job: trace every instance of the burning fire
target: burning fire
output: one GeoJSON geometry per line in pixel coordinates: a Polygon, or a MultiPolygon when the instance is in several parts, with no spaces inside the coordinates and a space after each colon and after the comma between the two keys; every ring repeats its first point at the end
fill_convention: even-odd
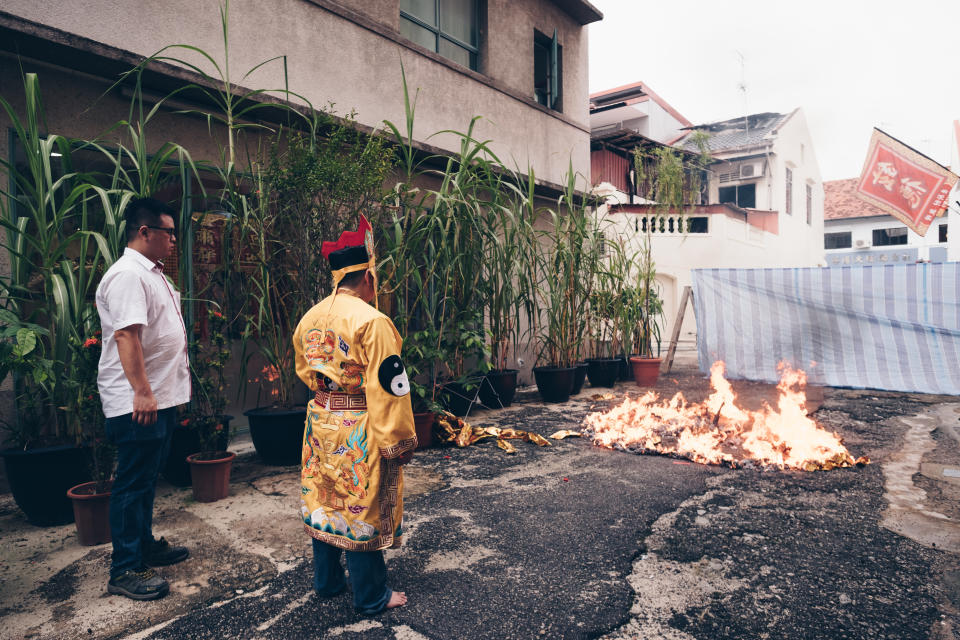
{"type": "Polygon", "coordinates": [[[751,411],[739,408],[731,385],[724,377],[724,363],[718,360],[711,368],[712,395],[702,404],[688,404],[680,392],[668,401],[661,402],[652,390],[638,398],[628,398],[618,406],[604,412],[591,413],[585,419],[585,430],[597,445],[643,453],[656,453],[679,456],[701,463],[724,464],[734,467],[752,466],[813,471],[868,464],[868,457],[853,458],[837,434],[826,431],[806,414],[806,373],[780,362],[779,397],[776,410],[765,403],[761,411],[751,411]]]}

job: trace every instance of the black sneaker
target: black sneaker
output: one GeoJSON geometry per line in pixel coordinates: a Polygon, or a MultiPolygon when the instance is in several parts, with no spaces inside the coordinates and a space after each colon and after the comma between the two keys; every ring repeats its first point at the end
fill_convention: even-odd
{"type": "Polygon", "coordinates": [[[135,600],[153,600],[165,596],[169,590],[169,586],[166,580],[161,577],[152,569],[145,567],[138,571],[129,570],[116,577],[110,579],[108,583],[108,593],[122,595],[135,600]]]}
{"type": "Polygon", "coordinates": [[[153,538],[143,549],[143,564],[154,567],[171,565],[185,560],[189,555],[189,551],[186,547],[170,545],[163,536],[158,540],[153,538]]]}

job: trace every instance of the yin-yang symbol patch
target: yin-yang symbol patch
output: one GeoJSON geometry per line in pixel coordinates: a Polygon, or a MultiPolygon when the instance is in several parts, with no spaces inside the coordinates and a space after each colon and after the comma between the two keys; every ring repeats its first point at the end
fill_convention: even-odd
{"type": "Polygon", "coordinates": [[[378,371],[378,379],[382,388],[393,395],[399,397],[407,395],[410,390],[409,380],[403,364],[398,355],[392,355],[383,360],[378,371]]]}

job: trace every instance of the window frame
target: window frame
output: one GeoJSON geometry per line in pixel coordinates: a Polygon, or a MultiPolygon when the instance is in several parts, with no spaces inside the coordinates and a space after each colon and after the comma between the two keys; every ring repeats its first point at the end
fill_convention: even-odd
{"type": "Polygon", "coordinates": [[[402,8],[398,8],[399,12],[400,26],[403,20],[407,20],[433,33],[435,40],[435,45],[431,50],[445,59],[457,64],[461,64],[456,60],[452,59],[440,53],[440,41],[445,40],[469,53],[471,64],[466,67],[474,71],[479,71],[480,55],[480,20],[482,0],[477,0],[474,5],[472,32],[473,37],[478,44],[475,46],[465,42],[453,35],[443,31],[441,10],[442,0],[433,0],[437,24],[432,26],[416,15],[407,12],[402,8]]]}
{"type": "Polygon", "coordinates": [[[824,250],[830,250],[848,249],[852,248],[852,231],[843,231],[841,232],[824,232],[824,250]],[[839,246],[828,246],[828,238],[836,240],[842,237],[846,237],[846,243],[841,242],[837,243],[839,246]]]}
{"type": "Polygon", "coordinates": [[[873,246],[905,246],[909,244],[909,229],[905,226],[900,227],[891,227],[876,229],[872,229],[872,242],[873,246]],[[903,238],[903,242],[891,242],[891,238],[899,238],[903,238]],[[891,230],[898,233],[891,235],[891,230]]]}
{"type": "Polygon", "coordinates": [[[563,109],[562,99],[563,95],[563,72],[562,53],[563,47],[559,43],[558,32],[555,27],[552,38],[534,28],[533,44],[534,48],[534,101],[547,108],[562,113],[563,109]],[[537,55],[537,47],[543,47],[547,56],[546,80],[547,90],[544,98],[546,103],[540,101],[537,91],[536,60],[537,55]]]}

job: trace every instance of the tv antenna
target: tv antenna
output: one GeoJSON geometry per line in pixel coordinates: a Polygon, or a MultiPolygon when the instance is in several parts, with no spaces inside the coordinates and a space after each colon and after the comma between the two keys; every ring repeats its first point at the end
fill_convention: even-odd
{"type": "Polygon", "coordinates": [[[740,81],[737,85],[737,89],[743,94],[744,110],[744,121],[745,131],[749,129],[748,119],[747,98],[747,85],[745,81],[745,59],[743,55],[739,50],[735,50],[736,55],[739,57],[741,74],[740,81]]]}

